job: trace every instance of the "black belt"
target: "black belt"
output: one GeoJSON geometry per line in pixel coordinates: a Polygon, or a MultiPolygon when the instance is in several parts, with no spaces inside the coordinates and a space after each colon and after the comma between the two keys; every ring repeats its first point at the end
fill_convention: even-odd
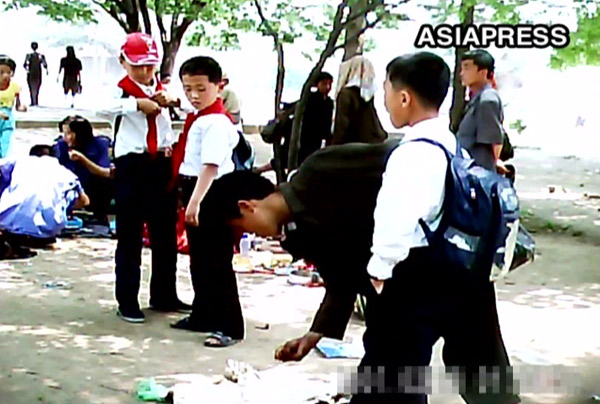
{"type": "Polygon", "coordinates": [[[179,174],[179,178],[182,180],[187,181],[196,181],[198,177],[196,176],[189,176],[187,175],[179,174]]]}

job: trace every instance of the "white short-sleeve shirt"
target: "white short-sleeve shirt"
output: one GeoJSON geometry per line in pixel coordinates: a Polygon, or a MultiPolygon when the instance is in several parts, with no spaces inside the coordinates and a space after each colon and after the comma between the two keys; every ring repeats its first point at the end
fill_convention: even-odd
{"type": "Polygon", "coordinates": [[[223,114],[210,114],[199,117],[193,124],[188,134],[185,149],[185,156],[183,162],[180,167],[179,173],[183,175],[192,176],[198,176],[204,165],[211,164],[218,166],[217,178],[234,171],[234,164],[232,158],[233,150],[237,145],[239,141],[239,134],[227,116],[223,114]]]}

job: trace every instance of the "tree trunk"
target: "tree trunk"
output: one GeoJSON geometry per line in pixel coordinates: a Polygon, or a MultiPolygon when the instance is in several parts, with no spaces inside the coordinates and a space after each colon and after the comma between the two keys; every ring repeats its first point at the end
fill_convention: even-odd
{"type": "MultiPolygon", "coordinates": [[[[345,30],[344,52],[343,61],[346,61],[357,55],[362,54],[362,40],[360,34],[366,24],[366,16],[362,15],[348,24],[345,30]]],[[[351,15],[361,10],[367,9],[367,0],[359,0],[350,6],[350,13],[351,15]]]]}
{"type": "MultiPolygon", "coordinates": [[[[174,68],[176,57],[185,33],[187,29],[193,21],[185,18],[180,25],[172,25],[171,32],[168,40],[165,35],[161,32],[161,40],[163,47],[163,57],[159,71],[160,71],[161,77],[167,74],[172,76],[174,68]]],[[[159,26],[164,26],[161,19],[161,23],[159,26]]],[[[157,19],[162,18],[157,15],[157,19]]]]}
{"type": "Polygon", "coordinates": [[[152,28],[148,9],[147,0],[139,0],[139,4],[138,4],[140,12],[141,13],[144,25],[144,32],[149,35],[152,35],[152,28]]]}
{"type": "MultiPolygon", "coordinates": [[[[450,111],[450,129],[453,133],[457,133],[463,114],[465,106],[465,88],[462,84],[460,77],[460,69],[462,56],[469,50],[469,47],[455,47],[455,62],[453,78],[453,96],[452,105],[450,111]]],[[[474,16],[474,5],[465,5],[465,0],[462,1],[461,10],[465,10],[464,19],[460,24],[464,26],[472,24],[474,16]]]]}
{"type": "MultiPolygon", "coordinates": [[[[275,118],[277,117],[280,111],[282,95],[284,84],[285,73],[284,56],[284,52],[283,47],[276,36],[273,36],[277,53],[278,64],[277,73],[274,106],[275,118]]],[[[281,138],[273,144],[275,166],[273,168],[276,174],[277,183],[279,184],[285,181],[285,170],[281,163],[281,138]]]]}

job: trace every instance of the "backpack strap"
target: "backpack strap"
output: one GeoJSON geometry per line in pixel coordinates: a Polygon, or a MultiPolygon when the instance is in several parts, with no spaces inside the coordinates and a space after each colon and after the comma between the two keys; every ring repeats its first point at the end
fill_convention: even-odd
{"type": "MultiPolygon", "coordinates": [[[[414,142],[422,142],[430,144],[438,147],[442,149],[446,157],[448,165],[446,175],[446,183],[448,183],[448,177],[450,174],[450,163],[454,156],[447,148],[440,143],[432,139],[426,138],[418,138],[402,142],[400,145],[407,143],[414,142]]],[[[437,232],[432,231],[421,217],[418,222],[422,229],[429,244],[432,244],[437,232]]],[[[459,144],[457,139],[457,155],[462,157],[459,144]]],[[[439,213],[438,218],[443,212],[443,208],[444,202],[442,202],[442,208],[439,213]]],[[[440,222],[438,230],[444,225],[440,222]]],[[[442,220],[443,222],[443,215],[442,220]]]]}

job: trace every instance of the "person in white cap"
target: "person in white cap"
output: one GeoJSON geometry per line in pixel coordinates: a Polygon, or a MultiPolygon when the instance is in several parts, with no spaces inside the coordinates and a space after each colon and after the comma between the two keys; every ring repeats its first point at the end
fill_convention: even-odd
{"type": "Polygon", "coordinates": [[[115,168],[117,245],[115,258],[116,276],[115,294],[119,305],[117,314],[126,321],[134,323],[144,322],[145,317],[138,303],[143,225],[147,222],[152,250],[152,276],[150,284],[150,305],[153,310],[191,312],[191,307],[178,299],[176,291],[176,267],[177,257],[176,214],[177,200],[175,190],[169,185],[172,168],[172,146],[174,139],[168,107],[180,103],[164,90],[156,75],[156,68],[160,61],[156,43],[151,36],[141,33],[128,34],[125,44],[122,46],[119,59],[127,74],[118,84],[122,98],[115,99],[111,109],[102,113],[113,117],[115,168]]]}

